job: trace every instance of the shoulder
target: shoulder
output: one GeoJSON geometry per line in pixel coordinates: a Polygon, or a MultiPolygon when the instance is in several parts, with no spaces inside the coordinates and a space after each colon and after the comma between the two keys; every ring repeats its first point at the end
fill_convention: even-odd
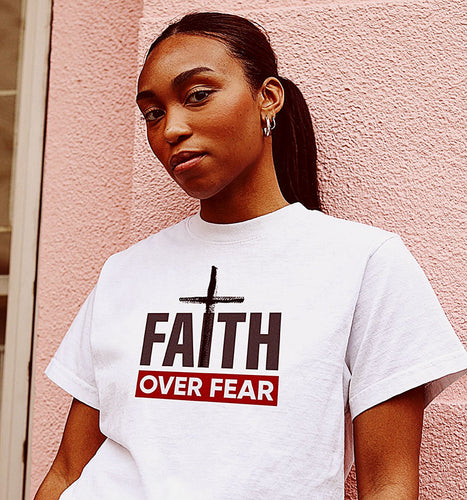
{"type": "Polygon", "coordinates": [[[101,276],[111,271],[122,269],[136,269],[146,264],[149,259],[156,259],[171,253],[171,249],[175,245],[183,244],[187,234],[186,225],[191,216],[179,222],[156,233],[155,233],[123,250],[112,255],[106,260],[101,272],[101,276]]]}
{"type": "Polygon", "coordinates": [[[309,241],[311,245],[329,254],[345,254],[349,256],[354,255],[370,257],[382,246],[393,241],[402,244],[400,237],[395,233],[370,225],[333,216],[314,210],[303,209],[300,221],[300,232],[302,240],[309,241]]]}

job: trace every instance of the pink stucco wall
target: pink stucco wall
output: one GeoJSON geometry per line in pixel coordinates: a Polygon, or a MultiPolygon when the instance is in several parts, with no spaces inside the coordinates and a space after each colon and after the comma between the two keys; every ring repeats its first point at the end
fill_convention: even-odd
{"type": "MultiPolygon", "coordinates": [[[[467,342],[463,312],[467,303],[464,284],[467,280],[464,261],[466,193],[465,144],[467,125],[461,111],[466,94],[461,83],[467,69],[463,52],[467,11],[464,2],[449,0],[333,0],[260,0],[254,4],[241,0],[217,0],[215,9],[243,14],[260,22],[269,32],[280,61],[281,74],[294,80],[304,91],[314,120],[319,147],[320,177],[325,210],[332,214],[372,224],[400,233],[425,270],[458,334],[467,342]]],[[[37,336],[35,344],[35,371],[31,489],[33,493],[54,456],[70,399],[44,377],[43,371],[78,308],[93,285],[103,261],[110,254],[182,218],[197,205],[182,195],[162,170],[145,143],[143,126],[137,118],[134,97],[137,69],[149,41],[171,19],[190,10],[212,10],[212,2],[197,0],[133,1],[55,0],[39,259],[37,336]]],[[[426,413],[421,469],[421,499],[467,498],[466,379],[455,384],[432,404],[426,413]]],[[[352,481],[348,488],[348,498],[355,498],[352,481]]]]}

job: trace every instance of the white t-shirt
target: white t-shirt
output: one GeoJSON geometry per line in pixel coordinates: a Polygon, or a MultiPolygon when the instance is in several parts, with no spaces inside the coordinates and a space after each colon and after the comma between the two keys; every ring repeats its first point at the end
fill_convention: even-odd
{"type": "Polygon", "coordinates": [[[197,214],[109,258],[101,272],[98,283],[82,307],[46,372],[49,377],[77,399],[99,410],[101,431],[108,437],[77,480],[62,495],[61,500],[196,499],[343,499],[345,475],[352,461],[351,419],[369,408],[407,390],[424,384],[426,404],[467,370],[467,356],[445,316],[423,272],[396,234],[328,216],[296,204],[248,221],[226,225],[207,223],[197,214]]]}

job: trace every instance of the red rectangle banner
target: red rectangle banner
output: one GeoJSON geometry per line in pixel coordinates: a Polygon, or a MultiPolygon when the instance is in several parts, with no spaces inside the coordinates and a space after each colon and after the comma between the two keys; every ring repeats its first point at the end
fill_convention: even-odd
{"type": "Polygon", "coordinates": [[[279,376],[234,374],[175,372],[151,371],[143,370],[139,371],[135,396],[141,398],[149,398],[217,402],[277,406],[279,376]]]}

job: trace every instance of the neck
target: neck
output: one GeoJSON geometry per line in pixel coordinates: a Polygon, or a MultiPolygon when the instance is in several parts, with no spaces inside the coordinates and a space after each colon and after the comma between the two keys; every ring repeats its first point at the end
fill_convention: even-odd
{"type": "Polygon", "coordinates": [[[270,164],[260,172],[251,172],[237,180],[234,186],[229,186],[214,196],[200,201],[202,219],[208,222],[217,223],[232,223],[245,221],[275,211],[288,205],[280,190],[275,172],[272,157],[270,164]]]}

